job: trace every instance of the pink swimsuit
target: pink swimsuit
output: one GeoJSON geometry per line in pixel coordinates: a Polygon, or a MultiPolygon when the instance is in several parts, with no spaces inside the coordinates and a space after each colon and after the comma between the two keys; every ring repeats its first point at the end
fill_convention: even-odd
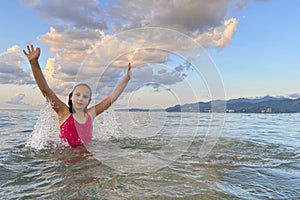
{"type": "Polygon", "coordinates": [[[72,114],[69,115],[69,116],[60,127],[60,138],[66,139],[70,146],[74,147],[90,142],[92,138],[92,134],[93,128],[91,116],[88,113],[87,116],[88,116],[86,122],[83,124],[78,123],[74,118],[72,114]]]}

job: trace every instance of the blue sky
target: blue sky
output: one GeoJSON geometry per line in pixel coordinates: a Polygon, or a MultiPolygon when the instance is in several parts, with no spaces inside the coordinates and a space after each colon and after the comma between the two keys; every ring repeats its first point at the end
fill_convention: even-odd
{"type": "Polygon", "coordinates": [[[213,1],[208,0],[198,1],[189,0],[151,1],[131,1],[127,0],[105,1],[92,0],[87,2],[82,0],[64,1],[29,0],[27,1],[5,0],[0,2],[2,10],[0,14],[0,81],[1,87],[0,108],[37,108],[44,100],[35,84],[27,61],[21,51],[30,43],[40,47],[42,51],[40,62],[50,87],[64,100],[78,79],[92,82],[99,81],[95,88],[94,98],[95,102],[110,94],[113,89],[124,73],[128,60],[133,64],[133,78],[117,104],[132,107],[165,107],[180,103],[199,101],[207,101],[212,99],[211,91],[217,87],[205,79],[221,79],[226,99],[245,97],[253,98],[268,95],[275,96],[300,97],[300,63],[299,59],[300,45],[300,30],[299,21],[300,1],[251,0],[213,1]],[[220,77],[206,77],[197,73],[184,64],[190,52],[181,52],[181,57],[174,53],[186,44],[160,32],[155,48],[144,50],[138,44],[151,41],[153,35],[151,31],[142,37],[135,28],[160,27],[184,34],[203,47],[200,58],[206,53],[211,60],[210,67],[214,67],[219,73],[220,77]],[[122,36],[134,37],[134,43],[122,41],[122,36]],[[120,35],[118,42],[113,39],[115,35],[120,35]]]}

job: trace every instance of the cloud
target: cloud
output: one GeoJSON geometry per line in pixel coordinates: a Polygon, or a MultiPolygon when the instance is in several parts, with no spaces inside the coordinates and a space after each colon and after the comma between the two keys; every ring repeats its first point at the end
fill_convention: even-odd
{"type": "Polygon", "coordinates": [[[99,1],[95,0],[88,0],[90,1],[82,0],[62,1],[60,0],[22,0],[21,2],[28,7],[38,11],[39,15],[42,17],[53,20],[59,20],[65,23],[69,23],[70,26],[74,26],[78,28],[88,28],[99,29],[104,30],[102,29],[107,29],[107,23],[101,16],[102,11],[99,7],[99,1]]]}
{"type": "MultiPolygon", "coordinates": [[[[65,47],[64,44],[73,44],[68,42],[77,35],[85,36],[85,41],[88,39],[94,40],[89,37],[95,34],[95,30],[107,30],[107,27],[96,27],[90,25],[89,21],[109,20],[110,27],[108,34],[116,33],[127,29],[153,26],[158,27],[170,28],[184,33],[196,38],[198,42],[206,42],[200,45],[207,47],[215,43],[214,38],[206,37],[206,33],[210,33],[212,29],[218,28],[219,34],[223,34],[220,31],[225,24],[227,11],[231,1],[227,0],[218,1],[202,0],[198,1],[188,0],[150,1],[126,0],[119,0],[108,5],[106,10],[101,10],[99,6],[100,2],[94,0],[87,3],[80,0],[72,1],[72,9],[70,9],[70,3],[66,1],[55,1],[24,1],[24,4],[38,11],[43,16],[57,19],[64,23],[64,28],[58,26],[50,28],[50,32],[43,36],[41,40],[46,42],[47,44],[60,45],[65,47]],[[67,26],[70,31],[65,31],[67,26]],[[71,21],[73,23],[65,25],[71,21]]],[[[225,37],[229,40],[232,38],[227,34],[225,37]]],[[[235,3],[245,4],[243,0],[235,3]]],[[[230,30],[236,30],[234,28],[230,30]]]]}
{"type": "Polygon", "coordinates": [[[236,19],[232,18],[230,19],[225,21],[224,24],[224,29],[223,34],[219,34],[220,36],[220,38],[219,39],[215,41],[215,46],[219,48],[222,48],[229,44],[234,33],[237,27],[238,21],[236,19]]]}
{"type": "Polygon", "coordinates": [[[40,41],[50,46],[50,50],[55,56],[48,59],[45,70],[46,79],[53,90],[60,94],[65,95],[71,90],[75,82],[89,82],[106,94],[109,94],[123,75],[128,62],[143,69],[133,69],[135,75],[142,78],[133,80],[137,85],[136,89],[146,83],[154,82],[166,85],[173,85],[183,80],[186,75],[181,64],[175,64],[178,69],[155,71],[156,63],[165,64],[171,53],[176,52],[184,56],[188,45],[182,36],[178,37],[167,35],[159,31],[152,33],[142,32],[130,33],[129,39],[125,37],[114,37],[125,31],[133,28],[154,27],[170,28],[196,41],[205,48],[223,48],[230,43],[233,35],[237,28],[238,20],[234,18],[228,18],[227,12],[232,1],[228,0],[213,1],[209,0],[167,0],[150,1],[128,0],[119,0],[108,2],[104,7],[103,2],[95,0],[88,1],[78,0],[71,1],[47,0],[22,0],[22,3],[28,7],[37,11],[39,15],[56,23],[50,26],[50,31],[38,37],[40,41]],[[138,38],[133,44],[130,38],[138,38]],[[149,41],[148,46],[144,46],[145,41],[149,41]],[[94,82],[101,81],[98,85],[94,82]]]}
{"type": "Polygon", "coordinates": [[[59,54],[59,56],[64,58],[64,60],[75,61],[81,61],[84,57],[97,41],[100,41],[103,35],[103,32],[96,29],[89,29],[83,30],[79,28],[73,27],[69,27],[61,25],[50,26],[50,32],[47,33],[38,37],[40,41],[47,44],[51,47],[50,51],[55,54],[59,54]]]}
{"type": "Polygon", "coordinates": [[[9,48],[8,48],[6,52],[0,54],[0,61],[4,63],[13,65],[18,66],[20,66],[24,60],[21,56],[21,50],[19,46],[15,45],[9,48]]]}
{"type": "Polygon", "coordinates": [[[16,95],[14,96],[8,101],[7,102],[7,103],[15,105],[28,105],[24,102],[25,94],[20,93],[16,93],[18,94],[14,94],[16,95]]]}
{"type": "Polygon", "coordinates": [[[234,18],[230,18],[230,19],[224,21],[223,24],[217,27],[211,28],[205,32],[200,34],[195,34],[198,36],[195,36],[195,40],[205,48],[213,48],[211,47],[218,48],[223,48],[229,44],[230,44],[233,35],[237,28],[238,22],[238,20],[234,18]]]}
{"type": "Polygon", "coordinates": [[[0,54],[0,83],[3,84],[19,84],[17,85],[26,84],[33,84],[34,82],[29,72],[25,71],[21,68],[21,65],[24,60],[22,56],[21,58],[21,51],[20,47],[16,46],[9,47],[6,52],[0,54]]]}
{"type": "Polygon", "coordinates": [[[50,31],[47,33],[38,37],[40,41],[50,46],[50,52],[56,55],[52,58],[48,58],[45,69],[44,73],[47,80],[49,84],[55,92],[66,95],[72,88],[76,79],[82,63],[85,59],[92,51],[96,43],[100,41],[103,36],[103,33],[97,29],[89,29],[83,30],[79,28],[75,27],[69,27],[61,25],[50,26],[50,31]]]}
{"type": "Polygon", "coordinates": [[[226,15],[227,8],[230,1],[226,0],[219,1],[201,0],[197,1],[191,0],[172,0],[166,1],[162,0],[156,1],[121,0],[118,0],[116,4],[112,5],[108,11],[114,18],[118,18],[122,21],[127,22],[123,28],[133,28],[145,26],[165,27],[174,29],[185,32],[188,31],[195,31],[199,30],[203,31],[207,28],[213,26],[218,26],[226,15]]]}
{"type": "MultiPolygon", "coordinates": [[[[128,0],[118,0],[117,4],[112,5],[108,10],[109,15],[113,16],[114,22],[119,22],[114,26],[117,31],[120,31],[134,28],[147,27],[162,27],[176,30],[196,39],[197,42],[204,47],[208,48],[213,47],[222,48],[230,43],[233,34],[236,29],[238,20],[234,18],[227,19],[227,12],[232,1],[228,0],[215,1],[207,0],[200,0],[198,1],[190,0],[148,1],[128,0]]],[[[235,4],[242,3],[239,1],[235,4]]]]}

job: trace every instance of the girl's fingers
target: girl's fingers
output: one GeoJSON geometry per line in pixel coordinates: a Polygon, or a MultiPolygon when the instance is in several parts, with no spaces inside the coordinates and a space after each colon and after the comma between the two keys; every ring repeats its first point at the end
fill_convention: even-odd
{"type": "Polygon", "coordinates": [[[27,45],[28,52],[30,53],[31,50],[30,49],[29,45],[27,45]]]}
{"type": "Polygon", "coordinates": [[[128,66],[128,71],[130,71],[131,67],[131,63],[129,63],[128,66]]]}
{"type": "Polygon", "coordinates": [[[31,50],[34,51],[34,48],[32,44],[31,45],[31,50]]]}
{"type": "Polygon", "coordinates": [[[27,56],[28,56],[27,52],[24,50],[23,49],[23,53],[27,56]]]}

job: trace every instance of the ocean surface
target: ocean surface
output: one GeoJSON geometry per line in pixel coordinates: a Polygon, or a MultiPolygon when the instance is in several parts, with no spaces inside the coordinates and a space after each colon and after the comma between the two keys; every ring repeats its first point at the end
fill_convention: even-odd
{"type": "Polygon", "coordinates": [[[216,119],[209,113],[121,112],[106,112],[95,122],[93,142],[85,147],[72,149],[58,139],[57,125],[53,114],[46,109],[40,111],[30,110],[0,110],[0,199],[106,199],[110,200],[119,199],[231,199],[300,199],[300,114],[227,114],[216,119]]]}

